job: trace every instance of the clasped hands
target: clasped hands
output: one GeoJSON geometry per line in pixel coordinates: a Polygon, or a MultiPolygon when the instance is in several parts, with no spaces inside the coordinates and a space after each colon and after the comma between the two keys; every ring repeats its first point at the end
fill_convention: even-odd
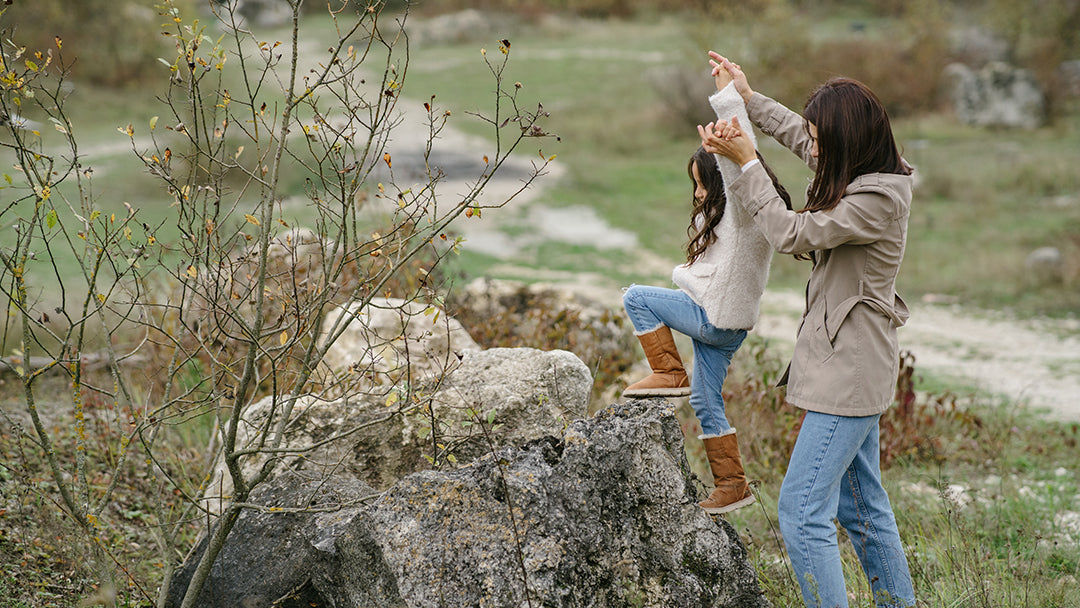
{"type": "Polygon", "coordinates": [[[698,125],[697,127],[702,146],[706,151],[726,157],[741,166],[756,158],[756,151],[752,142],[742,129],[737,117],[733,117],[730,121],[719,119],[704,126],[698,125]]]}

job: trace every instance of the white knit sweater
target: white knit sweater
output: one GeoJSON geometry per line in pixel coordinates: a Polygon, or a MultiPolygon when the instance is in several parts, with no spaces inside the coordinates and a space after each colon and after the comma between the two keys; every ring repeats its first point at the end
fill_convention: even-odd
{"type": "MultiPolygon", "coordinates": [[[[676,266],[672,274],[673,282],[703,308],[710,323],[716,327],[726,329],[752,329],[759,315],[759,302],[766,286],[773,250],[750,216],[738,205],[729,200],[722,219],[714,230],[717,238],[693,264],[676,266]]],[[[743,100],[732,83],[710,97],[709,101],[718,118],[729,120],[736,115],[750,138],[756,142],[743,100]]],[[[741,174],[741,168],[727,158],[717,156],[718,165],[724,179],[726,193],[729,185],[741,174]]]]}

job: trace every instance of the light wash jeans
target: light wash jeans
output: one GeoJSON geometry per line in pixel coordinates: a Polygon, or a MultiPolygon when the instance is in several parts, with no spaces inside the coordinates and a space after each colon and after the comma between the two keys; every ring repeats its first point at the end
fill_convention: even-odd
{"type": "Polygon", "coordinates": [[[725,414],[722,389],[732,357],[746,337],[746,330],[722,329],[710,325],[704,310],[681,290],[639,285],[632,285],[624,291],[623,303],[637,335],[650,332],[664,325],[690,337],[693,342],[693,375],[691,379],[690,403],[700,423],[704,435],[719,435],[731,428],[725,414]]]}
{"type": "Polygon", "coordinates": [[[852,417],[806,412],[781,489],[778,508],[780,526],[789,557],[800,585],[806,606],[816,608],[847,608],[848,602],[834,518],[845,528],[873,590],[876,605],[880,607],[902,607],[914,605],[915,597],[907,562],[889,500],[880,480],[879,455],[879,416],[852,417]]]}

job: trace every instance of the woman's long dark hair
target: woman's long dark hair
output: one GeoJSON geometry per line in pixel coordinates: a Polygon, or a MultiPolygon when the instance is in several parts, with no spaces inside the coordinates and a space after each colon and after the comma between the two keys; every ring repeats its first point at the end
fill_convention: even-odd
{"type": "Polygon", "coordinates": [[[833,209],[839,202],[845,189],[856,177],[871,173],[911,174],[911,169],[902,159],[895,142],[886,110],[875,94],[858,80],[834,77],[813,91],[804,108],[803,115],[808,133],[811,122],[817,128],[818,166],[807,195],[807,206],[801,211],[815,211],[833,209]]]}
{"type": "MultiPolygon", "coordinates": [[[[706,191],[705,200],[698,201],[692,192],[693,209],[687,232],[689,239],[686,249],[687,263],[692,265],[716,239],[715,229],[719,224],[724,214],[727,202],[722,175],[717,165],[716,157],[700,146],[689,161],[687,169],[692,185],[697,189],[693,179],[693,167],[696,163],[701,182],[706,191]],[[699,226],[697,219],[700,215],[702,219],[699,226]]],[[[757,157],[771,180],[776,190],[788,209],[792,210],[791,197],[758,152],[757,157]]],[[[797,259],[810,259],[804,256],[796,256],[797,259]]]]}

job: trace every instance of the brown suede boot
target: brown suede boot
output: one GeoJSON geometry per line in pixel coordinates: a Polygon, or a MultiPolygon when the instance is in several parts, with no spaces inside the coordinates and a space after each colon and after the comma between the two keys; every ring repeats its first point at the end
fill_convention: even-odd
{"type": "Polygon", "coordinates": [[[637,336],[653,371],[651,375],[627,387],[621,394],[625,397],[646,397],[685,396],[690,394],[689,380],[684,368],[670,329],[666,326],[662,326],[651,332],[637,336]]]}
{"type": "Polygon", "coordinates": [[[739,452],[735,429],[732,429],[723,435],[703,438],[703,442],[714,479],[715,488],[708,498],[698,504],[708,513],[717,514],[724,513],[755,503],[755,497],[751,492],[746,481],[739,452]]]}

